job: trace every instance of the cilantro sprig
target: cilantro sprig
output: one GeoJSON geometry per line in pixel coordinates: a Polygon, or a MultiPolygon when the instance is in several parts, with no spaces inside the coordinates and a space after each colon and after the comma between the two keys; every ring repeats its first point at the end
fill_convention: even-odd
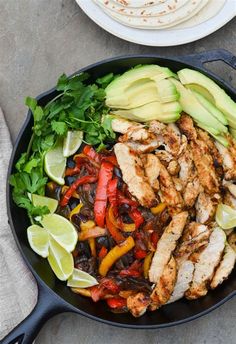
{"type": "Polygon", "coordinates": [[[10,183],[13,188],[13,197],[14,201],[18,206],[26,209],[32,223],[35,216],[41,216],[49,212],[48,207],[34,207],[27,193],[36,193],[43,196],[45,192],[45,186],[48,179],[44,172],[43,166],[45,153],[54,146],[58,138],[66,136],[68,130],[79,130],[84,132],[84,141],[89,144],[94,145],[100,150],[106,147],[106,142],[115,139],[115,134],[112,129],[111,124],[111,116],[107,116],[109,109],[105,105],[105,93],[104,88],[114,77],[112,73],[98,79],[96,83],[87,85],[86,81],[90,76],[86,73],[82,73],[69,78],[64,74],[58,80],[56,89],[58,93],[50,102],[43,107],[38,104],[36,99],[29,97],[26,98],[25,103],[29,108],[33,114],[34,122],[32,129],[32,134],[27,151],[23,153],[15,166],[17,172],[10,176],[10,183]]]}

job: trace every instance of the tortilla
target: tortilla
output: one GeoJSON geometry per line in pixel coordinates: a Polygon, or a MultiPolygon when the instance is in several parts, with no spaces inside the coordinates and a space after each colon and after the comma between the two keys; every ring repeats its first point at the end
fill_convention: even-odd
{"type": "Polygon", "coordinates": [[[167,2],[167,0],[147,0],[110,0],[111,3],[115,3],[117,6],[117,4],[122,6],[123,7],[137,8],[144,7],[149,7],[153,6],[167,2]]]}
{"type": "Polygon", "coordinates": [[[220,0],[214,1],[216,0],[210,0],[203,10],[199,12],[194,16],[190,19],[185,22],[182,22],[182,23],[175,26],[176,29],[180,29],[189,28],[198,25],[207,21],[217,15],[221,10],[225,4],[226,0],[220,0]]]}
{"type": "Polygon", "coordinates": [[[103,8],[105,10],[109,10],[122,15],[124,16],[139,17],[153,17],[162,16],[168,13],[171,13],[179,9],[185,5],[190,1],[188,0],[168,0],[163,2],[156,5],[150,6],[145,8],[144,6],[146,1],[139,1],[143,3],[143,7],[138,8],[134,8],[127,6],[126,7],[119,5],[114,5],[114,2],[107,0],[96,0],[97,4],[103,8]]]}
{"type": "MultiPolygon", "coordinates": [[[[106,13],[114,19],[122,24],[133,27],[137,28],[146,29],[161,29],[171,27],[189,19],[195,15],[204,8],[207,4],[209,0],[190,0],[184,5],[175,11],[171,12],[170,11],[165,14],[156,17],[150,16],[146,17],[142,16],[127,16],[126,14],[118,13],[103,6],[102,7],[105,13],[106,13]]],[[[95,2],[100,5],[102,3],[97,0],[95,2]]]]}

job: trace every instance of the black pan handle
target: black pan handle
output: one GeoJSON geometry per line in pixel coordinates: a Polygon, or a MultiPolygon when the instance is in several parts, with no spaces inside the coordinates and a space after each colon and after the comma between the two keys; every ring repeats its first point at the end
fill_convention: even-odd
{"type": "Polygon", "coordinates": [[[234,55],[230,52],[224,49],[218,49],[214,50],[208,51],[200,53],[188,55],[179,57],[179,56],[176,58],[183,62],[190,63],[202,69],[207,69],[204,67],[204,63],[216,61],[223,61],[234,69],[236,69],[236,56],[234,55]]]}
{"type": "Polygon", "coordinates": [[[5,337],[0,341],[1,344],[32,344],[37,335],[44,324],[48,319],[59,313],[65,312],[69,311],[65,304],[58,297],[53,294],[51,290],[45,286],[39,285],[37,305],[36,303],[35,307],[29,315],[5,337]]]}

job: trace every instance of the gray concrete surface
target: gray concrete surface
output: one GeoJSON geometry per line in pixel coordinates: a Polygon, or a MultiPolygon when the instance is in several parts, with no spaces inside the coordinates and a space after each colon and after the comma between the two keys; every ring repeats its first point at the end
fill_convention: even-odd
{"type": "MultiPolygon", "coordinates": [[[[26,115],[26,109],[24,105],[24,97],[28,95],[35,96],[54,85],[58,76],[63,72],[71,73],[86,65],[107,57],[135,53],[156,53],[160,55],[181,55],[218,48],[224,48],[236,54],[236,23],[235,19],[213,34],[196,42],[182,46],[167,48],[156,48],[141,46],[123,41],[104,31],[91,21],[80,9],[73,0],[0,0],[0,103],[4,111],[14,141],[26,115]]],[[[81,343],[85,344],[132,343],[139,344],[146,343],[155,344],[159,343],[164,344],[218,344],[222,343],[227,344],[235,343],[235,328],[236,300],[232,300],[207,316],[190,323],[177,327],[155,331],[138,331],[109,327],[72,314],[60,315],[49,321],[41,331],[36,341],[37,344],[47,344],[51,343],[66,344],[81,343]]],[[[230,70],[223,65],[214,64],[212,68],[235,86],[236,84],[235,71],[230,70]]]]}

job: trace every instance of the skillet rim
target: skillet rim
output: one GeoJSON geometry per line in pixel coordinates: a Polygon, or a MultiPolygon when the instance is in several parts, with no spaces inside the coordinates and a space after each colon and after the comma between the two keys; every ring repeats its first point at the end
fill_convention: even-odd
{"type": "MultiPolygon", "coordinates": [[[[31,111],[28,110],[26,118],[22,125],[15,142],[14,145],[9,162],[7,174],[6,187],[6,196],[8,220],[15,240],[18,248],[27,266],[30,270],[34,277],[38,287],[38,299],[42,288],[49,294],[52,294],[55,299],[61,306],[65,308],[65,312],[74,312],[96,321],[117,327],[135,329],[152,329],[165,328],[175,326],[192,321],[205,315],[216,309],[236,295],[236,290],[231,292],[214,305],[192,316],[179,320],[160,324],[150,325],[129,324],[107,320],[81,310],[67,301],[55,291],[47,285],[35,270],[24,252],[17,235],[17,232],[13,223],[10,200],[11,198],[11,187],[9,183],[9,177],[14,167],[13,163],[19,143],[31,119],[32,115],[31,111]]],[[[73,73],[68,77],[71,77],[79,73],[83,72],[110,62],[113,62],[132,59],[151,58],[155,58],[161,60],[161,62],[168,61],[185,64],[185,68],[189,67],[199,71],[204,74],[205,74],[217,82],[223,85],[223,88],[227,89],[236,96],[236,92],[232,86],[227,83],[219,76],[205,69],[201,61],[196,58],[202,54],[201,54],[195,54],[179,56],[162,56],[155,54],[132,54],[104,59],[84,67],[73,73]],[[192,57],[192,63],[189,61],[192,57]]],[[[56,91],[56,87],[53,87],[47,91],[41,93],[35,98],[38,100],[56,91]]]]}

